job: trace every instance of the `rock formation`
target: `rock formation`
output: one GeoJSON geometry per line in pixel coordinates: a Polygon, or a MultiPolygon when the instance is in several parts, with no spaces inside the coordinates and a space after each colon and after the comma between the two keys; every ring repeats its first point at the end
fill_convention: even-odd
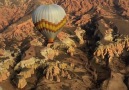
{"type": "Polygon", "coordinates": [[[113,39],[113,29],[111,28],[110,27],[102,18],[99,22],[98,20],[99,27],[98,30],[96,30],[94,35],[97,35],[101,40],[102,41],[112,41],[113,39]],[[104,31],[104,29],[105,29],[105,30],[104,31]]]}
{"type": "Polygon", "coordinates": [[[105,80],[103,83],[102,90],[119,90],[117,89],[123,90],[127,90],[127,88],[125,84],[123,83],[123,79],[124,79],[123,75],[119,73],[115,73],[113,71],[109,80],[105,80]]]}
{"type": "Polygon", "coordinates": [[[45,47],[47,48],[43,48],[40,53],[41,53],[42,56],[45,57],[45,60],[50,60],[48,59],[52,60],[54,60],[52,59],[56,56],[58,56],[58,51],[57,50],[53,50],[52,48],[45,47]]]}
{"type": "MultiPolygon", "coordinates": [[[[9,70],[11,66],[12,68],[15,63],[14,59],[11,55],[11,53],[12,52],[3,50],[0,55],[0,82],[2,82],[2,81],[7,79],[7,77],[8,79],[10,75],[10,71],[9,70]]],[[[1,50],[0,49],[0,51],[1,51],[1,50]]]]}
{"type": "Polygon", "coordinates": [[[129,1],[125,0],[19,0],[1,0],[0,3],[0,86],[5,90],[12,90],[16,89],[31,90],[77,90],[97,90],[101,88],[101,85],[103,90],[116,90],[120,89],[125,90],[129,89],[128,74],[129,70],[128,69],[129,64],[128,60],[129,56],[129,40],[128,36],[129,32],[128,30],[129,28],[128,24],[129,12],[128,5],[129,7],[129,1]],[[51,4],[56,3],[64,8],[67,14],[67,22],[63,29],[57,36],[54,43],[46,45],[44,37],[41,33],[37,31],[33,24],[31,17],[31,14],[35,8],[42,4],[51,4]],[[11,88],[4,85],[12,86],[12,89],[11,88]]]}
{"type": "Polygon", "coordinates": [[[18,88],[24,88],[25,87],[27,83],[26,79],[32,76],[33,75],[35,70],[46,61],[38,59],[37,59],[33,57],[27,60],[24,60],[20,62],[15,66],[14,70],[16,71],[21,70],[20,72],[16,74],[16,78],[14,80],[15,85],[16,84],[18,88]]]}
{"type": "Polygon", "coordinates": [[[60,82],[60,77],[68,77],[66,78],[71,79],[71,77],[69,73],[67,72],[69,71],[64,70],[67,68],[67,64],[65,63],[60,63],[58,60],[57,62],[51,63],[49,63],[45,71],[44,72],[46,75],[46,79],[53,80],[54,76],[55,77],[57,82],[60,82]]]}
{"type": "Polygon", "coordinates": [[[128,46],[129,48],[128,44],[129,46],[129,38],[127,37],[123,38],[125,39],[117,39],[117,41],[113,43],[111,43],[107,45],[100,45],[96,50],[94,53],[94,55],[98,57],[102,57],[103,60],[107,54],[108,55],[109,61],[110,63],[112,59],[112,58],[116,56],[116,57],[120,57],[120,56],[123,52],[125,48],[128,52],[128,46]]]}
{"type": "Polygon", "coordinates": [[[78,28],[74,31],[79,40],[79,44],[84,44],[84,38],[83,40],[84,34],[87,32],[84,30],[80,28],[82,27],[76,27],[78,28]]]}
{"type": "Polygon", "coordinates": [[[76,47],[76,43],[71,39],[70,40],[70,35],[66,33],[62,32],[60,33],[59,33],[57,37],[59,38],[62,43],[63,43],[68,47],[72,46],[75,47],[76,47]]]}

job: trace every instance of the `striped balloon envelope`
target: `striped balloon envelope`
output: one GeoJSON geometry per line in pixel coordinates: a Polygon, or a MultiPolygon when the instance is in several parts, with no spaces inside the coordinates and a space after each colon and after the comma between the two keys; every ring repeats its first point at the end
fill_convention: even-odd
{"type": "Polygon", "coordinates": [[[36,8],[32,14],[32,19],[35,26],[37,30],[41,32],[43,35],[44,36],[46,37],[48,43],[50,43],[54,42],[54,40],[57,35],[61,30],[62,28],[65,24],[67,20],[66,19],[66,14],[63,8],[60,6],[56,4],[50,4],[48,5],[42,5],[36,8]]]}

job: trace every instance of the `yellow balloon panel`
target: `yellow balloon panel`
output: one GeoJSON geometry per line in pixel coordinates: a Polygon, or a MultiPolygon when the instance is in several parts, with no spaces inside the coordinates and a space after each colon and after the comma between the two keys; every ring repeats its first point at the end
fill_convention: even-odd
{"type": "Polygon", "coordinates": [[[49,29],[48,24],[49,23],[45,23],[45,28],[49,29]]]}
{"type": "Polygon", "coordinates": [[[54,24],[50,22],[43,20],[42,20],[39,22],[35,24],[36,28],[41,30],[42,29],[44,28],[53,32],[59,31],[58,30],[62,27],[63,27],[66,22],[66,16],[62,21],[57,24],[54,24]]]}
{"type": "Polygon", "coordinates": [[[53,27],[50,23],[49,25],[49,29],[53,31],[53,27]]]}
{"type": "Polygon", "coordinates": [[[40,29],[44,28],[42,26],[42,24],[39,25],[40,29]]]}

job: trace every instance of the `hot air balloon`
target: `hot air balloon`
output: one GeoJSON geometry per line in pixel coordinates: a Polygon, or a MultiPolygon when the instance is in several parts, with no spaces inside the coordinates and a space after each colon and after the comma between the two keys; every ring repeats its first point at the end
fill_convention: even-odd
{"type": "Polygon", "coordinates": [[[66,21],[66,14],[63,8],[60,6],[56,4],[51,4],[47,5],[40,5],[37,9],[36,8],[32,14],[32,19],[35,26],[38,31],[40,31],[47,40],[48,43],[53,43],[55,38],[57,35],[61,30],[64,25],[65,25],[66,21]]]}

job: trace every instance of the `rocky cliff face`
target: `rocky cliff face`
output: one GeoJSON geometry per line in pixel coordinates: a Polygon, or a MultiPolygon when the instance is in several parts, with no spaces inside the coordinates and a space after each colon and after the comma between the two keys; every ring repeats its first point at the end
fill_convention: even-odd
{"type": "Polygon", "coordinates": [[[1,10],[0,8],[1,16],[0,14],[1,19],[0,24],[0,32],[4,31],[9,28],[10,28],[10,24],[12,28],[15,28],[15,25],[11,25],[17,23],[21,20],[23,23],[27,21],[28,20],[24,20],[24,18],[29,18],[31,17],[27,17],[27,13],[28,14],[36,7],[41,4],[50,3],[57,3],[63,7],[64,7],[68,15],[68,21],[67,25],[72,26],[74,26],[71,24],[78,25],[83,25],[87,23],[93,15],[95,13],[101,14],[102,15],[108,13],[106,14],[110,14],[108,10],[105,11],[106,8],[112,11],[111,8],[117,9],[118,6],[120,10],[119,11],[117,10],[118,13],[123,16],[128,17],[128,8],[129,2],[127,1],[122,0],[118,0],[117,2],[114,0],[104,0],[106,1],[100,0],[94,0],[96,1],[88,0],[87,1],[81,0],[54,0],[49,1],[45,0],[43,1],[39,0],[35,1],[28,0],[24,1],[16,1],[14,2],[13,0],[11,1],[6,0],[2,2],[1,3],[1,10]]]}
{"type": "Polygon", "coordinates": [[[56,90],[79,90],[100,89],[104,90],[108,89],[113,90],[118,89],[118,85],[122,90],[126,90],[129,88],[128,75],[129,70],[128,69],[129,61],[128,63],[129,51],[129,36],[128,38],[129,30],[129,18],[129,1],[125,0],[19,0],[1,0],[0,3],[0,86],[5,90],[9,90],[5,85],[9,85],[10,90],[14,90],[15,86],[17,86],[17,89],[30,90],[41,90],[45,89],[56,90]],[[63,29],[57,36],[56,42],[53,44],[45,45],[45,41],[42,35],[37,31],[36,31],[32,22],[31,15],[32,11],[37,7],[42,4],[50,4],[52,3],[56,3],[62,6],[65,10],[67,14],[67,23],[63,29]],[[115,83],[119,83],[116,85],[115,83]]]}

